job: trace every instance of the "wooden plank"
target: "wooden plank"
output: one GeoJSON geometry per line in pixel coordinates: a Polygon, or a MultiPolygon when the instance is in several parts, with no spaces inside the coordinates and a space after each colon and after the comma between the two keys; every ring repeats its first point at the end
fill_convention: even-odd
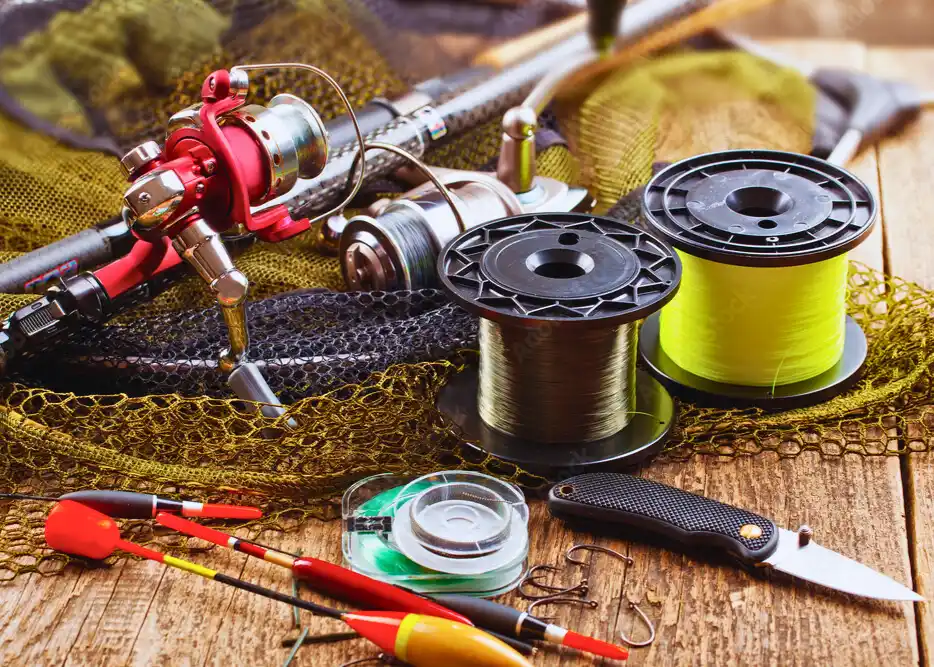
{"type": "MultiPolygon", "coordinates": [[[[154,562],[127,561],[120,566],[119,576],[108,597],[104,601],[103,608],[92,621],[83,624],[73,645],[67,653],[64,664],[70,666],[123,664],[148,613],[153,597],[165,572],[164,566],[154,562]]],[[[73,620],[66,617],[61,620],[64,627],[69,627],[73,620]]],[[[183,606],[186,600],[180,599],[176,603],[183,606]]]]}
{"type": "MultiPolygon", "coordinates": [[[[229,607],[224,614],[207,658],[202,664],[211,665],[254,664],[281,664],[289,650],[280,646],[281,640],[293,630],[293,619],[291,609],[277,602],[236,591],[229,607]]],[[[263,541],[290,552],[301,549],[303,554],[334,562],[341,562],[340,521],[324,522],[311,520],[299,532],[284,535],[266,534],[263,541]]],[[[375,654],[374,648],[362,639],[354,641],[303,647],[297,655],[293,665],[338,665],[345,661],[375,654]]],[[[291,580],[287,571],[256,559],[249,559],[242,575],[250,581],[283,591],[290,591],[291,580]]],[[[314,635],[347,630],[345,625],[332,619],[318,618],[302,612],[302,623],[310,628],[310,634],[314,635]]],[[[327,603],[334,603],[303,589],[301,597],[327,603]]]]}
{"type": "MultiPolygon", "coordinates": [[[[885,142],[879,149],[883,200],[887,218],[888,253],[891,273],[915,282],[934,290],[934,228],[931,224],[930,212],[934,206],[934,194],[930,182],[934,167],[934,110],[928,110],[902,134],[885,142]]],[[[907,505],[916,583],[921,594],[930,599],[934,590],[934,453],[910,454],[906,467],[908,501],[907,505]]],[[[870,71],[881,76],[890,76],[910,81],[927,90],[934,90],[934,50],[876,49],[870,53],[870,71]]],[[[929,605],[923,604],[918,607],[923,665],[934,655],[934,618],[929,605]]],[[[928,437],[922,432],[909,426],[908,439],[928,437]]]]}
{"type": "MultiPolygon", "coordinates": [[[[224,615],[229,612],[235,589],[179,570],[167,569],[153,597],[151,605],[138,633],[133,639],[127,664],[136,665],[202,664],[206,661],[224,615]]],[[[226,549],[217,548],[208,553],[191,554],[190,559],[212,569],[239,577],[246,564],[246,556],[226,549]]]]}

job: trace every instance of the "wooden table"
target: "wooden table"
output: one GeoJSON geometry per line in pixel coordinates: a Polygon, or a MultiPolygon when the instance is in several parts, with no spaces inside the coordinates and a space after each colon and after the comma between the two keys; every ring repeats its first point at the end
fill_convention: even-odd
{"type": "MultiPolygon", "coordinates": [[[[598,610],[557,607],[559,623],[608,640],[621,628],[639,638],[643,629],[625,603],[635,599],[657,624],[658,636],[652,647],[632,651],[631,665],[864,665],[913,666],[927,663],[934,650],[934,617],[926,605],[868,602],[776,578],[770,584],[728,567],[701,563],[674,553],[622,541],[597,538],[596,543],[622,550],[636,560],[630,568],[607,557],[599,557],[594,597],[602,602],[598,610]]],[[[70,570],[58,577],[24,576],[0,587],[0,665],[280,665],[288,652],[279,643],[292,630],[292,614],[285,606],[148,562],[125,562],[103,570],[70,570]]],[[[905,459],[848,457],[825,460],[808,451],[797,458],[779,461],[773,454],[738,459],[698,458],[687,463],[647,464],[643,472],[648,477],[761,512],[789,529],[809,523],[821,544],[863,562],[929,596],[934,596],[934,455],[917,454],[905,459]]],[[[929,112],[906,133],[864,153],[851,167],[881,195],[883,224],[854,254],[863,262],[934,288],[934,225],[927,211],[934,210],[934,112],[929,112]]],[[[868,49],[855,42],[794,42],[780,46],[815,63],[863,68],[876,74],[903,77],[934,90],[934,50],[868,49]]],[[[592,536],[570,532],[539,504],[533,506],[531,561],[558,562],[560,552],[575,543],[596,541],[592,536]]],[[[270,543],[336,562],[340,560],[339,524],[311,522],[298,534],[267,536],[270,543]]],[[[198,560],[206,565],[285,591],[290,583],[283,570],[218,548],[198,560]]],[[[362,640],[307,648],[300,650],[295,665],[333,666],[375,653],[362,640]]],[[[592,665],[591,658],[549,651],[535,659],[536,665],[592,665]]],[[[335,621],[305,617],[313,635],[337,627],[335,621]]],[[[893,428],[890,438],[905,436],[893,428]]]]}

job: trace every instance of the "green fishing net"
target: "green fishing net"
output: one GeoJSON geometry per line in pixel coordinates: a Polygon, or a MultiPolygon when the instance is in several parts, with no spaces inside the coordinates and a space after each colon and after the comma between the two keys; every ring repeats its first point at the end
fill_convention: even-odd
{"type": "MultiPolygon", "coordinates": [[[[0,385],[0,490],[52,494],[87,488],[128,489],[214,501],[259,504],[269,513],[256,529],[287,528],[309,516],[333,516],[333,501],[352,481],[380,472],[419,474],[443,468],[471,467],[539,489],[545,481],[467,448],[456,429],[433,406],[446,379],[472,360],[471,323],[434,293],[340,296],[306,292],[310,288],[342,289],[337,260],[317,254],[310,239],[298,238],[282,244],[253,246],[237,262],[254,284],[250,297],[274,310],[275,296],[300,290],[287,317],[277,310],[266,325],[328,341],[316,354],[338,359],[346,351],[375,350],[373,367],[337,363],[283,375],[275,381],[299,427],[285,432],[201,378],[205,391],[198,395],[181,359],[141,375],[119,374],[121,360],[71,352],[73,377],[24,373],[0,385]],[[116,377],[102,389],[93,378],[116,377]]],[[[194,101],[206,72],[242,62],[296,60],[316,64],[336,77],[355,104],[404,92],[411,83],[464,66],[469,53],[453,56],[425,32],[387,24],[370,3],[309,0],[258,2],[175,0],[156,13],[143,0],[99,0],[60,7],[53,15],[35,18],[19,39],[0,41],[0,85],[31,115],[81,136],[103,137],[121,149],[161,134],[168,116],[194,101]]],[[[653,164],[720,148],[761,147],[808,152],[813,128],[814,92],[800,76],[737,53],[675,52],[632,65],[562,98],[555,110],[570,149],[557,145],[540,156],[540,173],[586,186],[598,196],[601,211],[649,179],[653,164]]],[[[776,414],[752,410],[710,410],[684,404],[666,457],[687,458],[699,452],[740,455],[770,450],[789,457],[809,448],[827,455],[885,455],[927,446],[932,425],[929,349],[934,296],[917,287],[856,266],[851,277],[850,310],[870,337],[866,379],[851,392],[813,408],[776,414]],[[911,439],[899,441],[891,434],[896,426],[911,439]]],[[[114,156],[74,148],[0,114],[0,260],[46,244],[117,214],[125,184],[114,156]]],[[[213,356],[222,342],[197,336],[212,304],[199,280],[191,277],[107,330],[119,341],[121,331],[142,335],[140,321],[177,325],[178,344],[213,356]]],[[[31,571],[57,572],[69,559],[44,548],[42,525],[47,507],[37,502],[2,502],[0,506],[0,579],[31,571]]],[[[489,167],[499,149],[499,122],[477,127],[427,157],[431,164],[463,168],[489,167]]],[[[339,103],[319,82],[292,73],[257,79],[253,91],[259,101],[287,91],[309,99],[327,118],[341,112],[339,103]]],[[[7,313],[34,299],[29,295],[0,295],[0,311],[7,313]]],[[[146,524],[127,524],[139,542],[157,540],[146,524]]],[[[159,339],[166,330],[154,328],[148,336],[159,339]]]]}

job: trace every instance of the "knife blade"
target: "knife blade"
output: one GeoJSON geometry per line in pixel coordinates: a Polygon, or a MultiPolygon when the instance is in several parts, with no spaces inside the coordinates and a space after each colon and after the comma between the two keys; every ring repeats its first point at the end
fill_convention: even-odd
{"type": "Polygon", "coordinates": [[[720,550],[749,566],[773,568],[816,584],[844,592],[875,599],[924,601],[923,597],[881,573],[815,543],[811,538],[811,530],[804,527],[796,533],[779,527],[769,519],[740,508],[649,480],[620,473],[587,473],[570,478],[555,485],[549,492],[548,507],[552,515],[563,519],[590,522],[591,530],[605,523],[632,528],[654,534],[682,545],[720,550]]]}

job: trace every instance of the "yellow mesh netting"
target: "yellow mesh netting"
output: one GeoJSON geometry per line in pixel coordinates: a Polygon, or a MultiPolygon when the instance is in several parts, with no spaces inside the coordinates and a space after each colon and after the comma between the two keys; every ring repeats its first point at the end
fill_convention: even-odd
{"type": "MultiPolygon", "coordinates": [[[[433,406],[438,390],[458,365],[437,362],[394,366],[360,384],[300,400],[289,408],[300,427],[289,433],[261,433],[266,423],[233,400],[179,396],[78,395],[7,383],[0,388],[0,489],[52,494],[85,488],[133,489],[218,501],[234,498],[263,505],[270,513],[261,527],[283,527],[310,514],[328,515],[328,501],[358,478],[380,472],[422,473],[445,467],[473,466],[534,487],[542,481],[506,465],[461,450],[459,435],[433,406]]],[[[108,124],[126,144],[158,134],[168,116],[194,100],[205,72],[244,61],[296,59],[314,63],[335,75],[357,105],[375,96],[401,93],[415,74],[399,74],[357,26],[368,20],[358,7],[320,0],[278,3],[250,22],[220,3],[211,8],[196,0],[173,3],[173,12],[196,12],[209,28],[185,36],[191,51],[158,65],[142,56],[161,53],[171,35],[155,28],[145,50],[130,49],[131,37],[160,22],[160,16],[139,11],[140,4],[99,0],[81,12],[52,22],[35,37],[0,51],[4,85],[31,80],[66,63],[68,72],[94,72],[91,89],[52,85],[22,102],[38,114],[79,130],[91,127],[85,105],[105,104],[108,124]],[[83,34],[68,47],[67,34],[83,34]],[[235,38],[220,36],[237,25],[235,38]]],[[[723,148],[762,147],[807,151],[812,130],[813,94],[803,78],[742,55],[681,53],[641,62],[564,97],[558,115],[572,151],[553,147],[540,156],[541,173],[591,187],[603,210],[650,177],[652,163],[723,148]]],[[[743,454],[774,450],[787,457],[809,448],[834,456],[849,451],[878,456],[927,446],[932,422],[929,349],[934,296],[917,287],[860,268],[852,275],[851,309],[871,339],[868,373],[858,389],[818,407],[773,415],[754,410],[714,410],[685,406],[667,456],[686,457],[696,453],[743,454]]],[[[116,214],[124,185],[115,159],[65,147],[0,117],[0,250],[9,253],[38,247],[116,214]]],[[[308,287],[342,288],[336,260],[316,255],[308,238],[250,248],[237,262],[253,283],[252,298],[308,287]]],[[[46,508],[37,502],[0,503],[0,579],[28,571],[57,572],[69,559],[44,549],[41,531],[46,508]]],[[[476,169],[496,156],[500,129],[492,122],[456,140],[430,158],[431,163],[476,169]]],[[[313,101],[327,118],[341,109],[318,83],[290,75],[260,81],[259,99],[287,90],[313,101]]],[[[200,282],[189,278],[143,309],[166,312],[195,303],[211,304],[200,282]]],[[[0,311],[7,313],[35,298],[30,296],[0,295],[0,311]]],[[[427,44],[425,37],[398,35],[403,44],[427,44]]],[[[136,524],[139,541],[152,539],[144,525],[136,524]]]]}

